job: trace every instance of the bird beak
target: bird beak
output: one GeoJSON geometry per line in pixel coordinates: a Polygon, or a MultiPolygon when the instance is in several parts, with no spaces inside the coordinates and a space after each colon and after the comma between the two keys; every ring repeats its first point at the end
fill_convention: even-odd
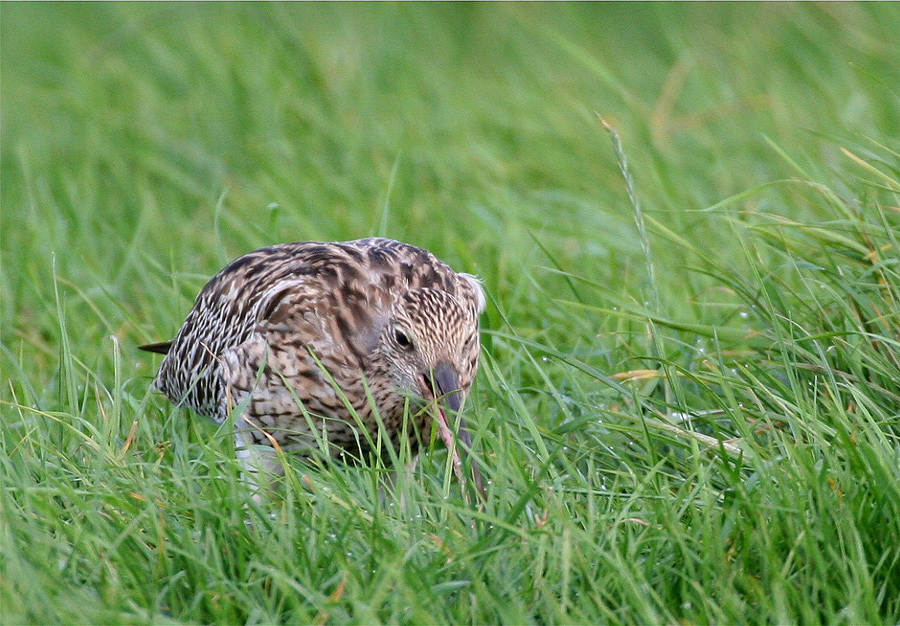
{"type": "Polygon", "coordinates": [[[449,409],[454,412],[458,412],[461,406],[461,396],[460,387],[457,374],[453,367],[445,363],[440,363],[432,371],[432,381],[435,387],[434,392],[438,394],[440,399],[443,400],[449,409]]]}
{"type": "MultiPolygon", "coordinates": [[[[446,446],[451,453],[455,473],[464,489],[466,482],[463,473],[462,462],[457,448],[454,444],[456,438],[462,443],[464,452],[470,450],[472,443],[465,420],[459,412],[461,406],[462,394],[457,373],[453,367],[446,363],[439,363],[425,380],[429,387],[426,397],[430,397],[437,400],[439,432],[446,446]],[[455,418],[457,426],[455,436],[450,422],[455,418]]],[[[483,500],[486,498],[479,470],[473,457],[471,463],[472,474],[477,488],[483,500]]]]}

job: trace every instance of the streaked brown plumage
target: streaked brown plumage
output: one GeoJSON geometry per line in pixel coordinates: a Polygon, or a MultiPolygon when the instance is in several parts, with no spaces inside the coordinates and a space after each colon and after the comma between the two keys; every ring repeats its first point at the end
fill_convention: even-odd
{"type": "MultiPolygon", "coordinates": [[[[457,273],[426,250],[388,239],[371,238],[341,243],[304,242],[271,246],[246,254],[228,265],[204,286],[174,341],[142,347],[166,354],[153,384],[171,400],[221,423],[233,408],[242,408],[242,415],[235,419],[237,447],[276,443],[288,451],[300,452],[316,445],[314,432],[326,435],[332,454],[364,458],[378,439],[378,417],[383,421],[384,433],[398,451],[404,432],[414,454],[429,436],[433,411],[423,410],[437,397],[455,413],[468,393],[477,369],[479,352],[478,317],[484,307],[484,294],[478,280],[467,274],[457,273]],[[414,417],[405,426],[404,414],[414,417]]],[[[443,408],[437,412],[439,430],[449,447],[454,439],[443,408]]],[[[464,422],[460,419],[458,437],[469,446],[464,422]]],[[[453,462],[462,479],[457,455],[453,462]]]]}

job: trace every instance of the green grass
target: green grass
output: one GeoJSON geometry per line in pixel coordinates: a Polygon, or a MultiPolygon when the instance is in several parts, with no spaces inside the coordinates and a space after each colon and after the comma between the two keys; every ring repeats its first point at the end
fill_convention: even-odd
{"type": "Polygon", "coordinates": [[[0,442],[0,623],[899,623],[900,617],[900,98],[900,7],[891,4],[759,5],[39,5],[4,3],[0,9],[2,228],[0,442]],[[467,412],[490,496],[483,513],[465,505],[440,449],[396,480],[404,499],[378,501],[384,468],[299,464],[277,503],[250,508],[225,430],[174,408],[148,389],[158,358],[137,352],[137,344],[171,338],[203,282],[232,257],[268,243],[311,239],[342,240],[381,233],[427,247],[457,268],[481,275],[489,293],[482,366],[467,412]]]}

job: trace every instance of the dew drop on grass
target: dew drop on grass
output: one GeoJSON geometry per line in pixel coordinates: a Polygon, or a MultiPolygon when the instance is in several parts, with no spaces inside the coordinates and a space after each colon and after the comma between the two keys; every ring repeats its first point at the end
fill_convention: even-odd
{"type": "Polygon", "coordinates": [[[749,313],[746,311],[740,311],[739,316],[744,319],[746,319],[749,317],[749,313]]]}

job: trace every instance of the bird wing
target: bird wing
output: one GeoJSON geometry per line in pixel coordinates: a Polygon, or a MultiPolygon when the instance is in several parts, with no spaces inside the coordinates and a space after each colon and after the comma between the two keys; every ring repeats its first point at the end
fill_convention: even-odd
{"type": "Polygon", "coordinates": [[[387,318],[384,310],[370,285],[356,281],[335,283],[330,281],[305,278],[301,280],[286,279],[272,286],[259,302],[256,331],[272,346],[304,346],[306,350],[313,350],[320,357],[340,366],[359,370],[376,346],[381,328],[387,318]]]}
{"type": "MultiPolygon", "coordinates": [[[[294,435],[308,431],[308,424],[297,417],[301,412],[298,401],[313,413],[325,414],[341,410],[343,402],[333,381],[345,392],[358,385],[368,357],[377,342],[377,335],[373,335],[370,326],[351,330],[346,319],[347,302],[336,295],[332,286],[307,276],[297,279],[287,278],[272,285],[257,302],[255,327],[245,341],[224,351],[222,355],[222,377],[226,390],[226,401],[233,406],[243,406],[245,415],[264,424],[274,416],[282,416],[279,423],[290,423],[294,435]]],[[[284,435],[272,432],[277,440],[284,435]]]]}

